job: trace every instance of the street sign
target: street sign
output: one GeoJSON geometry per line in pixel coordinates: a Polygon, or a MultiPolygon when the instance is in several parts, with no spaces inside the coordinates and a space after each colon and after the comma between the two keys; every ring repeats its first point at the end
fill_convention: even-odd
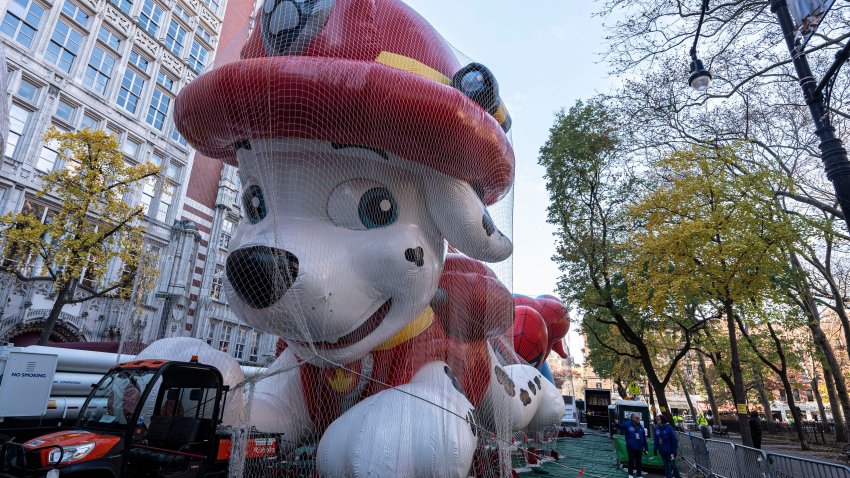
{"type": "Polygon", "coordinates": [[[808,41],[815,32],[834,3],[834,0],[788,0],[789,9],[794,20],[797,33],[802,38],[802,46],[805,46],[808,41]]]}
{"type": "Polygon", "coordinates": [[[628,386],[627,390],[630,396],[634,397],[640,394],[640,387],[636,382],[632,381],[628,386]]]}

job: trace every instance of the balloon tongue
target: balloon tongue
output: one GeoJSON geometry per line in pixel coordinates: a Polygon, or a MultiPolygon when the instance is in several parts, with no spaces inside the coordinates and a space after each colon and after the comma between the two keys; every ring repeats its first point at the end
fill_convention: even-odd
{"type": "Polygon", "coordinates": [[[561,358],[566,359],[567,355],[563,347],[563,342],[564,341],[560,340],[554,343],[552,349],[552,350],[560,356],[561,358]]]}

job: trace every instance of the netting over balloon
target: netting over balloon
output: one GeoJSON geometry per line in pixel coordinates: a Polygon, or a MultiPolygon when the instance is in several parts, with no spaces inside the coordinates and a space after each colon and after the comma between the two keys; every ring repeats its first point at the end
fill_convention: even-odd
{"type": "MultiPolygon", "coordinates": [[[[512,188],[515,159],[509,136],[511,121],[493,73],[486,66],[461,57],[426,21],[399,0],[264,0],[241,39],[221,50],[214,66],[183,89],[175,103],[175,122],[182,136],[202,154],[238,168],[243,219],[232,235],[225,264],[224,289],[230,307],[250,326],[280,336],[279,356],[267,370],[246,379],[235,361],[197,340],[175,339],[156,343],[144,354],[163,355],[192,352],[221,369],[232,388],[225,422],[234,434],[231,476],[267,476],[270,462],[309,477],[314,470],[322,476],[510,476],[514,432],[537,433],[558,422],[564,411],[560,393],[538,367],[567,329],[552,331],[544,309],[525,308],[522,317],[535,315],[546,336],[529,346],[535,351],[531,366],[514,352],[514,299],[510,293],[512,188]],[[275,440],[271,457],[263,440],[275,440]]],[[[531,339],[532,325],[523,325],[522,340],[531,339]]]]}

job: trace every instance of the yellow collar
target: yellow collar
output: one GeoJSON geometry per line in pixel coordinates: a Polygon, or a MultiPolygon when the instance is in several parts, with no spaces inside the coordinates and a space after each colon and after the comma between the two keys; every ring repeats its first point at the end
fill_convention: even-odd
{"type": "Polygon", "coordinates": [[[431,307],[427,306],[417,318],[407,326],[392,337],[374,349],[375,352],[387,350],[397,346],[410,340],[421,334],[431,326],[434,320],[434,313],[431,307]]]}

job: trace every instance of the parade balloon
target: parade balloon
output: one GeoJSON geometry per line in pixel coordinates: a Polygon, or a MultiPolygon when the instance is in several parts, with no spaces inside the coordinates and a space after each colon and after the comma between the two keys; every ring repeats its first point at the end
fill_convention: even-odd
{"type": "MultiPolygon", "coordinates": [[[[228,384],[241,390],[228,421],[232,426],[283,435],[282,455],[302,446],[316,447],[317,476],[468,476],[483,432],[493,434],[505,460],[511,431],[553,425],[564,412],[560,392],[535,369],[501,348],[515,326],[511,294],[488,265],[508,264],[514,247],[507,231],[499,228],[510,221],[490,213],[509,204],[514,175],[514,152],[507,133],[512,123],[493,72],[483,64],[460,60],[453,47],[420,16],[400,0],[264,0],[236,59],[219,62],[182,89],[174,104],[178,132],[200,153],[238,168],[243,219],[233,233],[224,267],[224,291],[230,308],[248,325],[282,338],[279,355],[265,372],[245,381],[234,358],[194,339],[168,339],[155,343],[141,355],[178,356],[189,350],[223,369],[228,384]]],[[[537,336],[532,345],[542,355],[549,347],[548,336],[537,336]]],[[[535,322],[539,334],[548,328],[538,311],[527,309],[535,322]]],[[[503,475],[508,463],[491,472],[503,475]]]]}

